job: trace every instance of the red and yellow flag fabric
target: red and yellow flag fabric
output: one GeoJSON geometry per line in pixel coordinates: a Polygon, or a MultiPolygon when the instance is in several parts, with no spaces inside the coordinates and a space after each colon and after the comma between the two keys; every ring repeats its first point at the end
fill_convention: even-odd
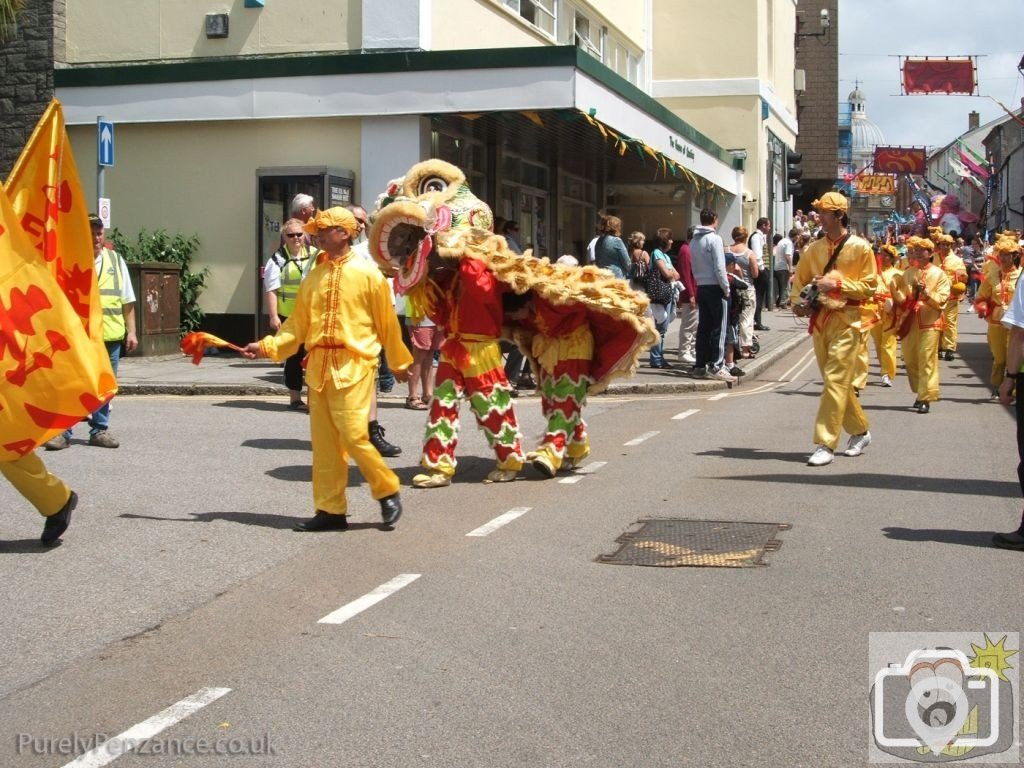
{"type": "Polygon", "coordinates": [[[42,256],[74,310],[82,319],[88,334],[93,338],[102,339],[102,319],[95,273],[91,233],[88,217],[88,205],[83,193],[65,127],[60,101],[53,100],[41,118],[7,180],[5,188],[19,224],[38,253],[42,256]]]}
{"type": "Polygon", "coordinates": [[[199,365],[207,348],[213,347],[226,348],[241,352],[245,352],[242,348],[206,332],[193,332],[184,336],[180,343],[182,353],[192,357],[192,361],[195,365],[199,365]]]}
{"type": "Polygon", "coordinates": [[[91,238],[82,190],[69,151],[59,104],[53,102],[19,160],[12,178],[20,185],[0,193],[0,461],[17,460],[96,409],[116,394],[117,385],[102,338],[98,311],[94,322],[89,306],[99,297],[92,258],[91,238]],[[21,198],[22,212],[15,212],[8,193],[21,198]],[[58,135],[52,134],[44,125],[61,125],[58,135]],[[54,142],[40,151],[40,141],[54,142]],[[47,203],[37,208],[40,198],[47,203]]]}

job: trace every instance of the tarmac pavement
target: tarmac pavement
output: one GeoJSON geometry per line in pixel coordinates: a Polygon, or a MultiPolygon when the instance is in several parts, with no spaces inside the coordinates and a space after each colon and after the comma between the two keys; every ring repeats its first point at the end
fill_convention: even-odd
{"type": "MultiPolygon", "coordinates": [[[[247,360],[235,353],[212,350],[197,367],[187,356],[121,357],[118,374],[120,395],[152,395],[156,394],[241,396],[248,395],[284,395],[283,375],[278,365],[267,360],[247,360]]],[[[617,395],[680,393],[725,390],[730,386],[723,381],[692,378],[687,367],[679,363],[677,351],[679,320],[674,318],[666,336],[666,359],[673,365],[672,369],[650,369],[645,354],[635,376],[614,380],[606,392],[617,395]]],[[[763,313],[770,330],[757,333],[761,350],[755,359],[740,361],[740,366],[747,372],[738,385],[754,380],[775,361],[809,338],[806,321],[796,317],[788,310],[763,313]]],[[[389,394],[382,394],[383,399],[403,399],[406,387],[398,386],[389,394]]]]}

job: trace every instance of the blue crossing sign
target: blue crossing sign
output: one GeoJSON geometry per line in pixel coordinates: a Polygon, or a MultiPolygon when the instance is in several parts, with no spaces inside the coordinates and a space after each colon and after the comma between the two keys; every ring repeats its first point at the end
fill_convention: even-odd
{"type": "Polygon", "coordinates": [[[97,123],[98,157],[98,165],[110,167],[114,165],[115,154],[114,151],[114,123],[111,121],[105,121],[101,119],[97,123]]]}

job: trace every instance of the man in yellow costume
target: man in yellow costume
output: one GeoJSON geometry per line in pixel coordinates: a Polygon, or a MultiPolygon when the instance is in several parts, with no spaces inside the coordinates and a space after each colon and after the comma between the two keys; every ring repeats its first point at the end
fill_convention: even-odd
{"type": "Polygon", "coordinates": [[[350,246],[360,227],[348,209],[337,207],[315,213],[303,228],[316,236],[321,250],[317,264],[300,285],[293,313],[275,334],[246,346],[245,354],[250,357],[268,357],[275,361],[289,358],[303,343],[307,351],[306,372],[313,458],[313,493],[316,515],[295,527],[302,532],[346,529],[348,457],[353,459],[369,486],[373,498],[380,502],[383,523],[390,526],[400,518],[399,480],[369,440],[368,415],[375,385],[379,354],[383,347],[397,380],[406,382],[412,357],[404,345],[387,283],[377,266],[357,257],[350,246]]]}
{"type": "Polygon", "coordinates": [[[954,239],[937,228],[933,232],[932,239],[936,247],[934,261],[945,273],[951,284],[950,296],[943,310],[945,322],[940,341],[940,359],[952,362],[958,343],[958,320],[960,301],[966,292],[967,270],[963,259],[953,251],[954,239]]]}
{"type": "Polygon", "coordinates": [[[990,385],[997,394],[1004,379],[1007,366],[1007,352],[1009,341],[1009,330],[1003,323],[1004,314],[1012,299],[1022,270],[1019,265],[1021,248],[1015,231],[999,235],[993,250],[998,262],[998,270],[989,271],[978,292],[976,306],[979,316],[987,319],[987,338],[993,360],[990,377],[990,385]]]}
{"type": "Polygon", "coordinates": [[[900,273],[897,263],[900,254],[893,245],[885,244],[878,250],[881,269],[875,300],[880,321],[870,328],[870,332],[880,369],[881,379],[880,384],[884,387],[892,387],[893,381],[897,374],[897,352],[898,342],[894,316],[894,308],[892,298],[892,286],[895,279],[900,273]]]}
{"type": "Polygon", "coordinates": [[[893,301],[900,306],[902,350],[910,386],[916,396],[912,409],[921,414],[929,413],[931,403],[939,399],[940,380],[938,364],[939,339],[945,322],[943,313],[950,294],[950,282],[944,271],[932,262],[933,242],[926,238],[912,236],[908,241],[908,259],[911,266],[893,282],[893,301]]]}
{"type": "Polygon", "coordinates": [[[810,467],[831,464],[843,428],[850,436],[845,456],[859,456],[871,441],[868,419],[861,406],[853,386],[867,327],[873,319],[874,311],[870,303],[878,286],[878,271],[874,253],[866,241],[848,232],[848,200],[837,192],[828,192],[812,204],[818,212],[826,236],[815,241],[805,249],[797,265],[790,297],[796,314],[808,317],[817,361],[824,383],[814,428],[815,450],[808,460],[810,467]],[[818,297],[812,298],[801,295],[806,287],[818,297]]]}

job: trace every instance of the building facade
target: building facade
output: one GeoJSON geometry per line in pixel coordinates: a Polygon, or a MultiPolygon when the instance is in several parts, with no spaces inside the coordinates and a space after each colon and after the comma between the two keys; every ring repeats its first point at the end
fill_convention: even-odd
{"type": "Polygon", "coordinates": [[[985,224],[990,233],[1010,229],[1024,232],[1024,106],[1015,115],[1002,118],[989,131],[983,140],[983,144],[994,173],[989,183],[990,197],[985,224]]]}
{"type": "Polygon", "coordinates": [[[426,157],[441,157],[462,167],[475,191],[501,216],[518,221],[526,244],[545,257],[583,251],[601,211],[621,216],[625,227],[650,233],[662,225],[682,234],[702,207],[716,207],[726,229],[782,206],[778,148],[795,144],[796,114],[792,84],[795,5],[791,0],[757,0],[754,17],[740,0],[709,8],[692,0],[662,0],[623,4],[605,0],[310,0],[302,4],[249,0],[216,6],[205,0],[79,0],[67,7],[64,62],[58,60],[54,78],[87,190],[95,179],[97,117],[116,123],[116,165],[104,173],[114,226],[128,233],[144,228],[199,234],[201,247],[196,266],[212,269],[202,301],[212,331],[236,341],[253,338],[262,309],[260,267],[279,242],[277,232],[295,192],[312,193],[321,206],[355,202],[371,208],[388,181],[426,157]],[[667,34],[685,17],[700,17],[712,29],[743,29],[743,45],[731,56],[682,55],[667,34]]]}
{"type": "MultiPolygon", "coordinates": [[[[798,10],[798,25],[795,60],[800,88],[797,95],[799,132],[796,142],[796,151],[802,155],[802,191],[794,198],[794,207],[805,211],[809,210],[811,202],[832,189],[842,174],[837,168],[837,163],[850,162],[844,155],[844,151],[848,154],[850,147],[842,145],[842,111],[840,119],[840,132],[837,133],[834,117],[839,93],[838,61],[839,19],[838,0],[800,0],[798,10]],[[823,30],[820,21],[823,11],[828,13],[829,27],[823,30]]],[[[841,111],[846,103],[840,103],[841,111]]]]}

